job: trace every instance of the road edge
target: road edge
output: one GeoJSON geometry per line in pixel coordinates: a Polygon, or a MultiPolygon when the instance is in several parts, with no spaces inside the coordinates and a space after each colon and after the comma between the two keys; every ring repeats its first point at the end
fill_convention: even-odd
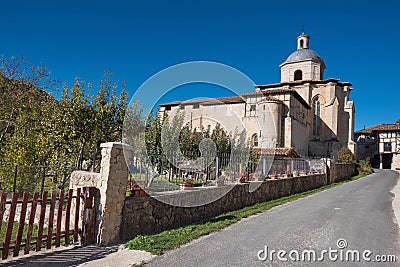
{"type": "Polygon", "coordinates": [[[392,188],[391,193],[395,194],[394,195],[392,203],[392,207],[394,211],[396,222],[397,220],[397,224],[399,227],[400,229],[400,171],[397,171],[398,175],[398,177],[397,184],[392,188]]]}

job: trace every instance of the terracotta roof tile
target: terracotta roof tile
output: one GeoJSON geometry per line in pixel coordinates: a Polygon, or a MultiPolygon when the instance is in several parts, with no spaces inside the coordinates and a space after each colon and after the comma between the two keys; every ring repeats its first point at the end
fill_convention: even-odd
{"type": "Polygon", "coordinates": [[[400,124],[380,124],[375,126],[374,126],[361,130],[357,131],[356,134],[369,134],[373,132],[377,132],[392,131],[400,131],[400,124]]]}
{"type": "Polygon", "coordinates": [[[255,88],[263,89],[270,88],[279,87],[287,85],[291,86],[295,85],[299,85],[307,83],[314,84],[326,84],[330,82],[333,82],[339,84],[337,85],[346,86],[352,86],[352,84],[348,82],[339,82],[339,79],[335,78],[330,78],[326,80],[301,80],[284,82],[269,84],[259,85],[255,85],[255,88]]]}
{"type": "Polygon", "coordinates": [[[266,96],[266,98],[264,98],[258,101],[258,103],[265,101],[272,101],[276,102],[283,103],[283,101],[279,99],[272,96],[266,96]]]}
{"type": "Polygon", "coordinates": [[[167,103],[162,104],[159,106],[176,106],[181,104],[186,105],[188,105],[198,103],[204,105],[220,104],[222,103],[226,104],[243,103],[245,102],[243,98],[240,96],[233,96],[231,97],[211,98],[194,100],[182,101],[175,101],[167,103]]]}
{"type": "Polygon", "coordinates": [[[261,91],[244,94],[241,96],[256,96],[263,95],[267,96],[285,94],[290,94],[294,95],[296,99],[298,99],[300,103],[308,109],[311,109],[310,105],[305,101],[295,89],[291,88],[281,88],[277,89],[262,89],[261,91]]]}
{"type": "Polygon", "coordinates": [[[279,148],[254,148],[253,150],[257,152],[258,154],[263,155],[280,156],[294,158],[301,158],[293,148],[281,147],[277,147],[279,148]]]}

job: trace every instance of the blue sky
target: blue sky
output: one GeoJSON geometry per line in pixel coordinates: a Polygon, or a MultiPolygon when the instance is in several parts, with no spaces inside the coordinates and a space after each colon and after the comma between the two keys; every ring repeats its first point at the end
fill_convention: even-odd
{"type": "MultiPolygon", "coordinates": [[[[400,117],[399,101],[400,89],[396,82],[400,69],[398,48],[400,43],[399,16],[400,4],[396,1],[319,1],[114,1],[16,1],[1,2],[1,15],[0,54],[7,56],[25,56],[32,64],[45,64],[55,77],[72,84],[75,77],[81,77],[96,84],[102,78],[104,69],[113,72],[116,83],[126,79],[131,95],[145,81],[159,71],[172,65],[194,60],[214,61],[229,65],[248,75],[257,84],[275,83],[280,80],[279,66],[296,47],[296,38],[301,32],[302,25],[311,37],[310,48],[316,51],[324,60],[327,66],[325,73],[326,78],[336,78],[353,83],[352,99],[356,106],[356,130],[381,123],[392,123],[400,117]]],[[[184,86],[182,91],[174,94],[182,99],[195,96],[201,92],[201,96],[221,96],[227,92],[213,88],[197,86],[184,86]]]]}

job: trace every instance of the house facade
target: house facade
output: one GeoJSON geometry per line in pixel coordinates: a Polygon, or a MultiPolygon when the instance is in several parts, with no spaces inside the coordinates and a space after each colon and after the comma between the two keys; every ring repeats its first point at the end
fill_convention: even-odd
{"type": "Polygon", "coordinates": [[[372,166],[387,169],[400,169],[400,124],[381,124],[355,132],[355,136],[357,144],[357,160],[363,160],[369,158],[372,166]]]}
{"type": "Polygon", "coordinates": [[[233,132],[235,127],[242,125],[252,146],[257,149],[294,150],[300,157],[324,157],[335,158],[342,147],[349,147],[354,153],[356,149],[353,139],[354,123],[354,103],[350,99],[351,83],[332,78],[324,79],[325,62],[317,53],[309,48],[310,36],[303,33],[297,37],[297,49],[279,66],[281,71],[281,80],[277,83],[255,85],[254,91],[239,96],[186,101],[176,101],[160,105],[160,112],[165,115],[178,110],[185,111],[185,119],[195,129],[204,129],[208,127],[214,127],[218,122],[229,132],[233,132]]]}

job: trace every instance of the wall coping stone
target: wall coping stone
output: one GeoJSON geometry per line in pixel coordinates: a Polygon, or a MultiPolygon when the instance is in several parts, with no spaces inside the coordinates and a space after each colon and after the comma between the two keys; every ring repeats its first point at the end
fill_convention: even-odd
{"type": "Polygon", "coordinates": [[[127,144],[119,142],[106,142],[108,143],[103,143],[99,146],[102,148],[109,148],[126,149],[133,150],[133,147],[127,144]]]}

